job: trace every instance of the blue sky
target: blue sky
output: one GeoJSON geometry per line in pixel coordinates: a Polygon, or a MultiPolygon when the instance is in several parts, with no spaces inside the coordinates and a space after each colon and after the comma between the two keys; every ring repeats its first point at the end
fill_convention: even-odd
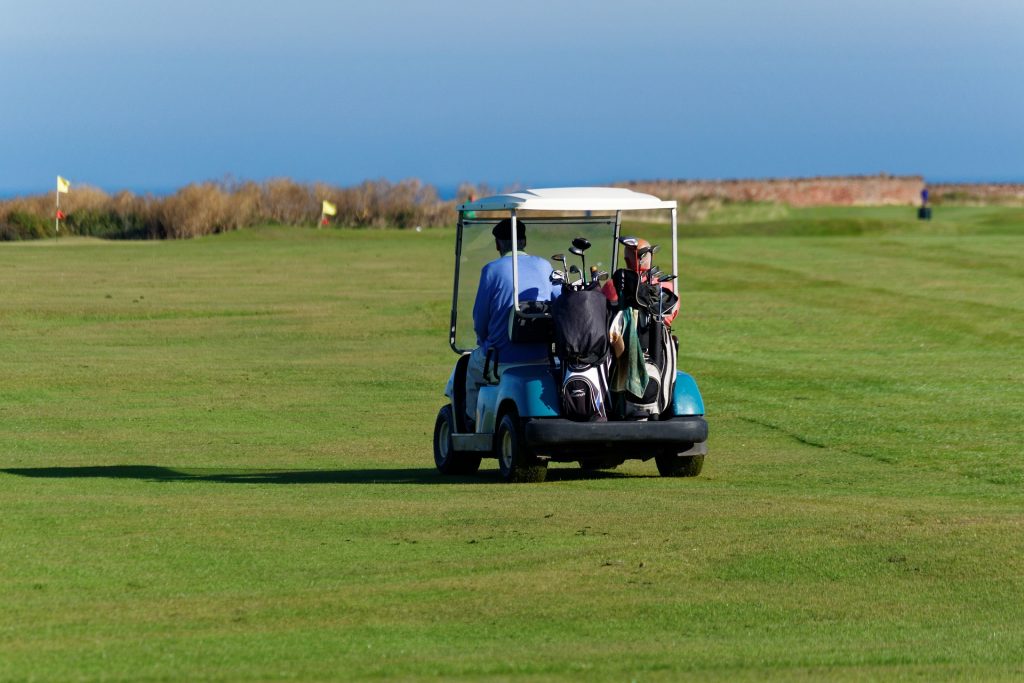
{"type": "Polygon", "coordinates": [[[920,173],[933,180],[1024,180],[1024,4],[1020,0],[958,1],[692,0],[688,2],[461,2],[193,1],[58,0],[42,3],[6,1],[0,19],[0,191],[48,191],[56,174],[107,189],[163,190],[205,179],[288,177],[349,185],[366,178],[419,178],[446,188],[466,180],[538,186],[601,183],[627,179],[755,177],[858,173],[920,173]]]}

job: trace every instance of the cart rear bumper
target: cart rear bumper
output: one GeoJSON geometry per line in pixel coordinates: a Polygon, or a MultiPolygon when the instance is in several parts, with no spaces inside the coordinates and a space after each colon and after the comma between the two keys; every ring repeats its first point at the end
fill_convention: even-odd
{"type": "Polygon", "coordinates": [[[677,447],[682,451],[707,440],[708,428],[705,419],[699,416],[685,416],[653,421],[576,422],[560,418],[531,419],[525,426],[525,439],[529,446],[542,451],[546,449],[570,449],[584,447],[622,448],[630,446],[668,448],[677,447]]]}

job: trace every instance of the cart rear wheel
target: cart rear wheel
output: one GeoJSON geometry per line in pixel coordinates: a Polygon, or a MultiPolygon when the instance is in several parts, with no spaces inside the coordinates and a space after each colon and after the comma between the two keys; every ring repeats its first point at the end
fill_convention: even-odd
{"type": "Polygon", "coordinates": [[[503,415],[496,434],[495,450],[498,456],[499,468],[503,479],[508,482],[541,482],[545,480],[547,471],[547,462],[539,459],[526,446],[518,417],[513,413],[503,415]]]}
{"type": "Polygon", "coordinates": [[[476,473],[479,468],[481,460],[480,456],[455,450],[452,441],[452,435],[455,431],[454,414],[451,405],[445,405],[439,412],[435,425],[433,445],[435,465],[440,473],[447,475],[463,475],[476,473]]]}

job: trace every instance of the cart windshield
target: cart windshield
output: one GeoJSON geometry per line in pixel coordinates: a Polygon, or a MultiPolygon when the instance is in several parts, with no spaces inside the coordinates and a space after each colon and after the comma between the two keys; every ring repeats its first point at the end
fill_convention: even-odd
{"type": "MultiPolygon", "coordinates": [[[[582,271],[584,267],[583,259],[569,251],[574,238],[583,237],[593,245],[584,252],[586,274],[572,275],[573,279],[583,276],[589,280],[591,265],[602,271],[609,271],[613,253],[615,222],[615,216],[559,217],[534,217],[524,213],[517,217],[518,224],[525,225],[526,240],[525,253],[547,259],[553,269],[564,270],[574,266],[582,271]],[[554,261],[551,257],[556,254],[564,255],[565,263],[554,261]]],[[[463,218],[459,237],[461,246],[455,273],[455,293],[454,328],[451,335],[451,343],[454,349],[461,352],[471,350],[477,346],[472,316],[481,270],[489,262],[499,257],[491,229],[508,214],[486,218],[463,218]]]]}

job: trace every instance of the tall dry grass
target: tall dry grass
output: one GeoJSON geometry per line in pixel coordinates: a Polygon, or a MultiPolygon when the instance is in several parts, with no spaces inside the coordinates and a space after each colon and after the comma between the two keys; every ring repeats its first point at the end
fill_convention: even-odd
{"type": "MultiPolygon", "coordinates": [[[[299,183],[283,177],[260,182],[230,180],[191,184],[165,197],[120,192],[112,196],[98,188],[76,183],[69,194],[61,195],[61,210],[67,215],[61,230],[73,234],[125,239],[181,239],[269,223],[288,225],[314,225],[319,219],[323,199],[335,204],[339,213],[329,221],[335,226],[367,228],[451,225],[456,220],[455,204],[495,193],[494,189],[485,185],[462,184],[454,201],[441,201],[435,188],[415,179],[398,181],[370,180],[345,188],[322,183],[299,183]]],[[[764,201],[798,205],[821,204],[916,202],[922,180],[917,176],[895,177],[884,175],[830,178],[705,181],[671,180],[619,183],[625,187],[680,201],[685,221],[699,221],[728,202],[764,201]]],[[[53,193],[0,200],[0,240],[32,239],[53,235],[55,206],[53,193]]],[[[931,186],[934,203],[1024,204],[1024,184],[939,184],[931,186]]]]}
{"type": "MultiPolygon", "coordinates": [[[[120,192],[112,196],[97,188],[75,185],[70,193],[61,195],[61,208],[67,216],[61,228],[68,233],[113,238],[181,239],[234,230],[259,224],[312,225],[319,221],[323,199],[332,202],[339,211],[330,223],[343,227],[380,228],[448,225],[455,221],[455,204],[471,196],[480,196],[480,191],[470,184],[460,187],[458,200],[441,201],[435,188],[415,179],[393,182],[386,180],[366,181],[353,187],[340,187],[322,183],[304,184],[280,177],[259,183],[226,181],[191,184],[166,197],[120,192]]],[[[0,240],[29,239],[52,235],[55,208],[53,194],[22,197],[0,201],[0,240]]]]}

